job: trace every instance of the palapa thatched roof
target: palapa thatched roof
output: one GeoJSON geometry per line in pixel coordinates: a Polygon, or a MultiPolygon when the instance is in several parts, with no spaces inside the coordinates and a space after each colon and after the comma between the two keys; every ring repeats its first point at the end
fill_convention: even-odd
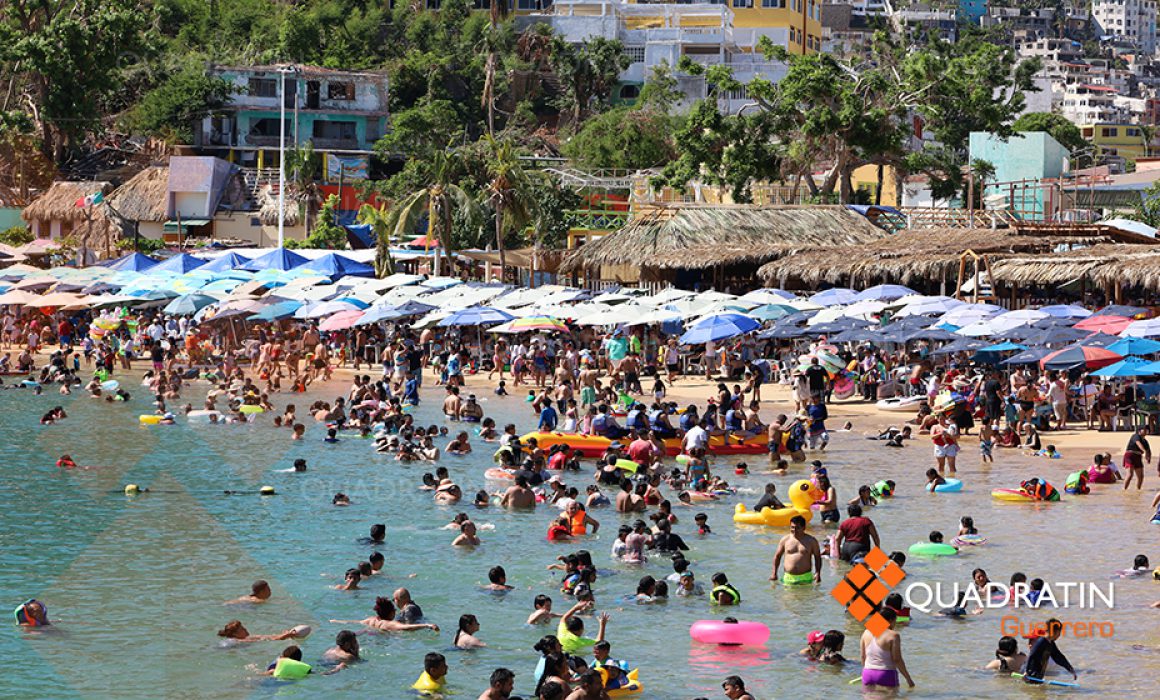
{"type": "MultiPolygon", "coordinates": [[[[263,225],[276,226],[278,222],[278,196],[271,186],[265,186],[258,192],[258,200],[260,205],[259,218],[263,225]]],[[[284,226],[294,227],[300,224],[302,219],[301,215],[302,203],[301,197],[294,194],[293,189],[287,188],[284,198],[284,216],[283,220],[284,226]]]]}
{"type": "Polygon", "coordinates": [[[106,202],[119,214],[126,219],[132,221],[163,222],[167,220],[168,178],[169,166],[153,166],[142,170],[107,197],[106,202]]]}
{"type": "Polygon", "coordinates": [[[72,230],[71,237],[76,240],[78,245],[87,248],[99,257],[105,257],[106,251],[110,257],[117,257],[121,252],[116,248],[116,244],[122,237],[123,231],[119,223],[104,215],[94,215],[91,221],[82,223],[72,230]]]}
{"type": "Polygon", "coordinates": [[[21,212],[21,216],[26,222],[41,221],[56,221],[80,223],[86,219],[85,208],[76,206],[76,201],[99,191],[107,195],[112,188],[110,183],[102,181],[59,181],[53,183],[46,191],[21,212]]]}
{"type": "Polygon", "coordinates": [[[1016,285],[1059,286],[1085,277],[1096,285],[1121,284],[1155,290],[1160,289],[1160,247],[1153,245],[1104,244],[1078,250],[1042,255],[1015,255],[991,264],[994,280],[1016,285]]]}
{"type": "Polygon", "coordinates": [[[1062,245],[1088,245],[1107,242],[1109,238],[1093,233],[1089,235],[1027,235],[1011,229],[977,229],[948,228],[908,230],[858,246],[835,246],[805,251],[770,262],[760,268],[758,274],[767,285],[779,286],[783,280],[794,280],[810,287],[822,283],[842,283],[848,286],[866,286],[880,282],[895,282],[905,284],[926,280],[952,279],[957,273],[961,254],[968,250],[987,255],[991,261],[1018,254],[1047,254],[1062,245]]]}
{"type": "Polygon", "coordinates": [[[630,265],[652,268],[678,268],[699,269],[725,264],[760,262],[801,250],[825,246],[866,244],[887,234],[865,218],[841,206],[771,206],[680,204],[658,204],[641,212],[621,229],[589,243],[566,256],[560,271],[566,273],[603,265],[630,265]]]}

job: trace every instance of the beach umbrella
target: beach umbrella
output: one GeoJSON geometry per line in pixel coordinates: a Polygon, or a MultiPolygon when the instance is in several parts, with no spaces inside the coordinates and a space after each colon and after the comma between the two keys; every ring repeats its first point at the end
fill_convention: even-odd
{"type": "Polygon", "coordinates": [[[940,323],[946,323],[962,327],[974,322],[992,317],[1003,311],[1002,307],[984,303],[966,304],[947,311],[938,319],[940,323]]]}
{"type": "Polygon", "coordinates": [[[238,268],[248,263],[251,259],[234,252],[228,252],[223,255],[211,260],[198,269],[210,272],[223,272],[238,268]]]}
{"type": "Polygon", "coordinates": [[[1121,360],[1091,372],[1091,376],[1106,377],[1128,377],[1147,376],[1157,373],[1154,366],[1160,364],[1135,356],[1126,356],[1121,360]]]}
{"type": "Polygon", "coordinates": [[[1148,355],[1160,352],[1160,341],[1151,340],[1146,338],[1127,336],[1107,346],[1107,349],[1125,356],[1138,355],[1148,355]]]}
{"type": "Polygon", "coordinates": [[[26,291],[13,289],[0,295],[0,305],[12,305],[23,306],[40,298],[39,295],[26,291]]]}
{"type": "MultiPolygon", "coordinates": [[[[1073,328],[1094,332],[1103,332],[1111,334],[1119,334],[1124,331],[1131,325],[1135,325],[1129,317],[1114,315],[1094,315],[1076,323],[1073,328]]],[[[1140,337],[1146,337],[1137,333],[1129,333],[1129,335],[1136,335],[1140,337]]]]}
{"type": "Polygon", "coordinates": [[[459,326],[480,326],[497,324],[512,320],[514,316],[501,310],[483,306],[472,306],[455,311],[440,321],[438,325],[442,327],[459,326]]]}
{"type": "Polygon", "coordinates": [[[659,306],[679,300],[691,297],[696,296],[696,292],[680,289],[673,287],[669,287],[644,299],[657,306],[659,306]]]}
{"type": "Polygon", "coordinates": [[[992,336],[1027,324],[1025,321],[1017,319],[1005,319],[1005,316],[997,316],[968,324],[958,329],[955,333],[965,336],[972,337],[992,336]]]}
{"type": "MultiPolygon", "coordinates": [[[[905,305],[895,312],[896,317],[924,316],[945,314],[959,307],[968,306],[965,302],[953,299],[941,299],[935,298],[918,300],[905,305]]],[[[980,315],[980,319],[986,315],[980,315]]]]}
{"type": "Polygon", "coordinates": [[[336,331],[349,329],[364,315],[364,311],[357,309],[338,312],[332,315],[321,322],[317,328],[321,331],[336,331]]]}
{"type": "Polygon", "coordinates": [[[308,259],[285,248],[276,248],[241,265],[240,269],[255,272],[270,270],[287,271],[306,263],[308,259]]]}
{"type": "Polygon", "coordinates": [[[1028,346],[1047,345],[1061,345],[1074,342],[1089,336],[1089,332],[1068,327],[1053,327],[1049,328],[1034,329],[1019,340],[1028,346]]]}
{"type": "Polygon", "coordinates": [[[366,325],[380,321],[393,320],[423,315],[435,310],[438,307],[413,300],[411,300],[396,306],[384,305],[374,305],[366,310],[366,314],[362,317],[357,325],[366,325]]]}
{"type": "Polygon", "coordinates": [[[892,301],[910,295],[917,294],[914,290],[901,285],[887,284],[881,284],[869,288],[857,294],[854,298],[854,302],[867,301],[892,301]]]}
{"type": "Polygon", "coordinates": [[[1042,307],[1038,310],[1049,315],[1049,316],[1063,318],[1085,318],[1092,315],[1091,311],[1077,304],[1071,304],[1069,305],[1051,305],[1042,307]]]}
{"type": "Polygon", "coordinates": [[[556,319],[544,316],[532,316],[514,319],[506,324],[513,333],[538,331],[549,332],[569,332],[569,329],[565,323],[556,319]]]}
{"type": "Polygon", "coordinates": [[[151,268],[157,265],[158,261],[152,258],[136,252],[134,252],[116,259],[99,263],[100,266],[113,270],[124,271],[142,272],[151,268]]]}
{"type": "Polygon", "coordinates": [[[625,321],[629,325],[650,325],[655,324],[659,325],[675,323],[680,324],[684,318],[678,313],[665,309],[655,309],[646,312],[629,321],[625,321]]]}
{"type": "Polygon", "coordinates": [[[845,307],[841,311],[841,316],[848,317],[857,317],[871,315],[880,313],[885,309],[887,305],[884,301],[876,300],[862,300],[845,307]]]}
{"type": "Polygon", "coordinates": [[[1044,357],[1052,352],[1051,348],[1037,347],[1031,348],[1000,361],[1000,364],[1007,365],[1032,364],[1036,364],[1044,357]]]}
{"type": "Polygon", "coordinates": [[[1094,312],[1092,316],[1121,316],[1129,318],[1133,318],[1140,316],[1145,318],[1151,315],[1150,309],[1134,306],[1113,304],[1104,307],[1094,312]]]}
{"type": "Polygon", "coordinates": [[[167,314],[178,315],[192,315],[204,307],[217,302],[218,298],[204,294],[192,293],[176,297],[164,307],[163,312],[167,314]]]}
{"type": "Polygon", "coordinates": [[[1079,345],[1097,347],[1107,347],[1121,339],[1117,336],[1104,333],[1097,332],[1091,334],[1075,343],[1079,345]]]}
{"type": "Polygon", "coordinates": [[[1010,342],[1004,342],[982,347],[977,349],[976,353],[992,353],[1016,351],[1020,351],[1028,349],[1026,346],[1010,342]]]}
{"type": "Polygon", "coordinates": [[[715,341],[730,338],[757,330],[761,326],[758,321],[746,315],[735,313],[725,313],[704,318],[696,323],[680,337],[679,342],[685,345],[701,344],[711,341],[715,341]]]}
{"type": "Polygon", "coordinates": [[[952,341],[960,337],[953,333],[940,328],[918,328],[916,329],[900,329],[894,334],[889,332],[884,335],[885,339],[890,342],[897,342],[908,343],[915,340],[934,341],[952,341]]]}
{"type": "Polygon", "coordinates": [[[1112,352],[1104,348],[1074,344],[1048,354],[1040,360],[1040,369],[1053,370],[1068,370],[1078,368],[1091,369],[1097,369],[1117,362],[1124,357],[1120,354],[1112,352]]]}
{"type": "Polygon", "coordinates": [[[759,305],[764,304],[775,304],[794,299],[796,295],[783,289],[759,288],[745,294],[738,298],[738,301],[745,301],[754,303],[759,305]]]}
{"type": "Polygon", "coordinates": [[[952,342],[933,351],[932,354],[941,355],[975,350],[988,344],[986,341],[968,337],[961,337],[952,342]]]}
{"type": "Polygon", "coordinates": [[[751,310],[746,314],[762,321],[774,321],[791,315],[798,312],[797,308],[781,303],[769,303],[751,310]]]}
{"type": "Polygon", "coordinates": [[[822,307],[827,307],[850,304],[856,301],[857,294],[854,290],[846,288],[833,288],[822,291],[810,296],[808,301],[813,303],[822,307]]]}
{"type": "Polygon", "coordinates": [[[646,313],[655,310],[649,307],[633,303],[626,303],[585,315],[576,320],[577,325],[598,326],[616,325],[630,322],[646,313]]]}
{"type": "Polygon", "coordinates": [[[820,349],[819,351],[803,355],[798,358],[798,369],[803,371],[811,365],[814,358],[818,359],[820,366],[832,375],[843,371],[846,367],[846,363],[838,356],[834,354],[820,349]]]}
{"type": "Polygon", "coordinates": [[[303,305],[303,302],[296,300],[284,300],[265,307],[250,316],[248,320],[257,321],[264,321],[268,322],[292,317],[297,310],[303,305]]]}
{"type": "Polygon", "coordinates": [[[883,333],[869,329],[850,329],[852,330],[843,331],[831,337],[830,340],[837,343],[854,342],[883,342],[883,333]]]}
{"type": "MultiPolygon", "coordinates": [[[[1111,334],[1118,334],[1124,337],[1128,337],[1147,338],[1160,336],[1160,318],[1135,321],[1131,321],[1126,324],[1118,331],[1111,328],[1104,331],[1111,334]]],[[[1109,318],[1123,318],[1121,317],[1106,317],[1109,318]]]]}
{"type": "Polygon", "coordinates": [[[321,302],[312,308],[309,318],[317,318],[351,310],[365,310],[369,305],[357,299],[346,297],[342,298],[321,302]]]}
{"type": "Polygon", "coordinates": [[[314,272],[335,280],[348,276],[371,277],[375,275],[374,267],[335,253],[329,253],[316,259],[302,264],[296,269],[314,272]]]}
{"type": "Polygon", "coordinates": [[[169,275],[182,275],[205,265],[207,261],[186,253],[181,253],[151,267],[145,273],[152,276],[169,275]]]}

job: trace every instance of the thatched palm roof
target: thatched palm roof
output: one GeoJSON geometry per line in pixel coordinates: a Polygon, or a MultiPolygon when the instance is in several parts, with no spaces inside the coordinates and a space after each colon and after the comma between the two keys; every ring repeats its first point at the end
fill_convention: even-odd
{"type": "Polygon", "coordinates": [[[106,198],[107,203],[119,214],[126,219],[132,221],[163,222],[167,220],[168,176],[169,170],[168,166],[152,166],[138,173],[106,198]]]}
{"type": "MultiPolygon", "coordinates": [[[[259,191],[258,198],[260,206],[259,219],[263,225],[272,226],[278,224],[278,196],[269,185],[264,187],[259,191]]],[[[296,194],[288,187],[284,197],[284,216],[283,220],[284,226],[298,226],[301,222],[302,197],[296,194]]]]}
{"type": "Polygon", "coordinates": [[[1017,285],[1055,286],[1086,278],[1098,285],[1123,284],[1155,290],[1160,289],[1160,247],[1152,245],[1104,244],[1078,250],[1042,255],[1020,255],[1009,257],[992,264],[992,273],[995,280],[1017,285]]]}
{"type": "Polygon", "coordinates": [[[886,235],[863,217],[840,206],[776,206],[660,204],[641,212],[620,230],[596,240],[570,253],[560,269],[564,273],[604,265],[630,265],[653,268],[707,268],[722,264],[764,261],[799,250],[836,245],[862,245],[886,235]]]}
{"type": "Polygon", "coordinates": [[[21,212],[21,216],[26,222],[41,221],[59,221],[77,224],[86,220],[85,208],[76,206],[76,201],[99,191],[107,195],[112,188],[110,183],[102,181],[57,181],[53,185],[21,212]]]}
{"type": "Polygon", "coordinates": [[[1025,235],[1010,229],[946,229],[907,230],[894,235],[857,246],[835,246],[805,251],[770,262],[760,268],[758,274],[767,285],[780,285],[783,281],[796,280],[810,287],[824,282],[866,286],[879,282],[896,282],[904,284],[925,280],[949,279],[957,273],[961,253],[968,250],[987,255],[992,261],[1018,254],[1047,254],[1063,245],[1088,245],[1107,242],[1109,238],[1099,235],[1068,236],[1064,235],[1025,235]]]}
{"type": "Polygon", "coordinates": [[[119,252],[115,245],[121,238],[123,234],[121,226],[115,221],[105,215],[94,215],[91,221],[82,223],[74,229],[71,235],[77,242],[92,251],[100,257],[104,257],[107,251],[109,256],[116,258],[119,252]]]}

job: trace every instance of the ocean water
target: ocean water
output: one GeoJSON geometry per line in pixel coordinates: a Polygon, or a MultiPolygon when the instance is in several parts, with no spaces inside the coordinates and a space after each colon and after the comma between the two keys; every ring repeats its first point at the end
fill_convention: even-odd
{"type": "MultiPolygon", "coordinates": [[[[425,653],[438,650],[449,658],[449,688],[460,698],[475,698],[499,665],[515,670],[517,695],[532,696],[535,641],[555,628],[524,626],[536,593],[552,595],[557,613],[569,606],[548,563],[582,546],[607,570],[595,587],[598,608],[609,612],[613,655],[639,667],[647,698],[721,697],[721,678],[737,672],[758,698],[860,696],[857,665],[821,668],[796,656],[809,630],[839,629],[847,633],[846,656],[857,660],[860,627],[828,593],[848,568],[827,560],[822,587],[786,588],[766,581],[780,530],[732,525],[734,499],[676,510],[698,581],[724,570],[743,595],[743,604],[727,614],[768,624],[773,634],[765,648],[717,649],[693,643],[687,633],[693,621],[721,617],[704,599],[675,598],[655,606],[626,603],[641,575],[665,576],[673,569],[664,557],[635,568],[610,561],[608,551],[623,517],[606,508],[593,513],[602,525],[599,535],[575,544],[551,544],[543,538],[554,508],[519,513],[438,506],[417,485],[430,464],[401,465],[352,435],[333,445],[323,443],[324,427],[310,421],[306,441],[295,442],[264,420],[243,426],[188,425],[141,427],[136,417],[149,408],[142,390],[127,404],[0,390],[0,601],[11,607],[31,596],[48,602],[53,628],[29,633],[11,624],[0,627],[0,652],[8,663],[0,679],[0,698],[126,698],[409,697],[425,653]],[[222,649],[214,632],[236,616],[254,633],[274,633],[300,623],[314,626],[314,634],[299,644],[314,662],[344,626],[328,620],[369,617],[374,599],[404,585],[442,631],[359,636],[365,661],[335,675],[284,683],[256,675],[290,642],[262,642],[222,649]],[[352,593],[333,590],[344,572],[372,551],[357,542],[376,521],[387,525],[386,570],[352,593]],[[450,548],[455,532],[442,529],[460,509],[487,526],[477,551],[450,548]],[[457,620],[464,612],[478,615],[487,649],[456,651],[451,644],[457,620]],[[274,598],[261,606],[223,606],[261,577],[272,583],[274,598]],[[492,565],[504,565],[514,590],[501,596],[480,589],[492,565]],[[71,416],[55,426],[39,426],[38,416],[59,402],[71,416]],[[694,512],[707,512],[714,534],[698,538],[691,523],[694,512]],[[53,463],[64,452],[94,469],[59,471],[53,463]],[[347,492],[355,504],[345,509],[330,506],[335,491],[347,492]],[[306,474],[284,473],[299,456],[309,462],[306,474]],[[152,490],[134,498],[122,494],[127,482],[152,490]],[[279,491],[276,497],[255,495],[267,483],[279,491]]],[[[1066,472],[1087,464],[1087,454],[1048,462],[997,451],[998,463],[983,469],[969,446],[961,459],[964,493],[931,495],[920,490],[932,456],[926,443],[892,451],[853,433],[837,433],[825,458],[843,500],[852,497],[858,485],[889,477],[899,482],[899,495],[869,512],[882,534],[884,550],[904,550],[936,528],[953,537],[960,515],[971,515],[989,543],[949,559],[907,561],[907,581],[967,585],[976,566],[1003,583],[1016,569],[1051,582],[1107,582],[1141,552],[1160,565],[1159,529],[1147,522],[1156,476],[1143,493],[1100,485],[1092,495],[1039,506],[995,502],[988,493],[1037,473],[1062,486],[1066,472]]],[[[1116,581],[1114,610],[1020,611],[1024,625],[1049,618],[1113,623],[1113,638],[1063,638],[1060,646],[1080,671],[1081,688],[1126,698],[1153,696],[1160,669],[1160,611],[1147,606],[1160,597],[1160,583],[1149,578],[1116,581]]],[[[1006,611],[992,610],[960,621],[918,613],[902,632],[904,653],[917,683],[913,697],[954,698],[1046,693],[978,669],[991,659],[1006,611]]],[[[482,474],[491,464],[492,447],[473,439],[473,455],[441,459],[468,495],[487,486],[482,474]]],[[[525,403],[515,398],[484,403],[488,415],[529,427],[534,421],[525,403]]],[[[768,476],[733,477],[726,476],[752,505],[768,476]]],[[[440,423],[436,388],[417,415],[419,424],[440,423]]],[[[782,495],[803,471],[774,479],[782,495]]],[[[205,387],[195,386],[184,399],[199,404],[205,387]]],[[[722,468],[742,459],[759,466],[762,456],[717,461],[722,468]]],[[[310,399],[296,396],[300,416],[310,399]]],[[[568,477],[582,489],[586,475],[568,477]]],[[[815,518],[810,532],[827,533],[815,518]]]]}

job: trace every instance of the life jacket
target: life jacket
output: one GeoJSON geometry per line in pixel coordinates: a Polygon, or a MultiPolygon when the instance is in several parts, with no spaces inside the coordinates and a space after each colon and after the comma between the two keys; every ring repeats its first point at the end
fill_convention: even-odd
{"type": "Polygon", "coordinates": [[[737,605],[742,601],[739,593],[732,584],[728,583],[716,586],[711,590],[710,599],[712,603],[716,604],[719,599],[719,592],[726,592],[732,599],[732,605],[737,605]]]}
{"type": "Polygon", "coordinates": [[[585,519],[586,518],[586,514],[584,510],[578,510],[574,515],[569,517],[570,529],[572,535],[583,535],[587,534],[585,519]]]}
{"type": "Polygon", "coordinates": [[[1050,483],[1034,479],[1021,483],[1021,489],[1036,500],[1045,501],[1059,501],[1060,497],[1059,493],[1050,483]]]}
{"type": "Polygon", "coordinates": [[[279,657],[276,662],[273,673],[274,678],[285,680],[296,680],[304,678],[311,672],[311,666],[303,662],[286,657],[279,657]]]}
{"type": "Polygon", "coordinates": [[[638,430],[646,429],[647,425],[645,418],[642,412],[634,409],[634,410],[628,412],[626,419],[626,425],[631,428],[638,430]]]}
{"type": "Polygon", "coordinates": [[[412,689],[425,693],[432,693],[441,691],[444,686],[443,680],[434,680],[425,670],[412,686],[412,689]]]}
{"type": "Polygon", "coordinates": [[[1087,484],[1088,479],[1086,470],[1082,470],[1069,474],[1065,483],[1065,491],[1072,494],[1088,494],[1090,490],[1087,484]]]}
{"type": "Polygon", "coordinates": [[[661,429],[662,427],[660,420],[662,414],[659,408],[649,411],[648,418],[649,425],[654,429],[661,429]]]}
{"type": "Polygon", "coordinates": [[[740,417],[736,409],[729,409],[726,413],[725,421],[726,423],[726,427],[730,430],[741,430],[743,426],[743,422],[740,417]]]}
{"type": "Polygon", "coordinates": [[[607,431],[608,418],[607,414],[599,414],[593,418],[591,426],[594,434],[602,436],[607,431]]]}
{"type": "Polygon", "coordinates": [[[547,538],[550,541],[564,540],[569,533],[568,529],[554,522],[548,527],[547,538]]]}
{"type": "Polygon", "coordinates": [[[877,498],[885,497],[889,497],[893,495],[892,489],[886,481],[884,480],[875,483],[871,488],[872,495],[877,498]]]}

